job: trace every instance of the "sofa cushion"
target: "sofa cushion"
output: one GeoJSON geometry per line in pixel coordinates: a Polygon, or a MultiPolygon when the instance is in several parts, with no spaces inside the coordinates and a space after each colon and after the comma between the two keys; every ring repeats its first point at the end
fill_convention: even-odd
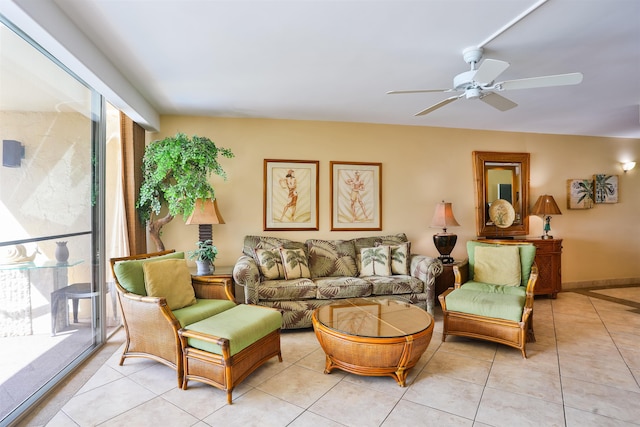
{"type": "Polygon", "coordinates": [[[408,241],[406,234],[402,233],[398,233],[400,234],[380,236],[364,237],[353,239],[354,244],[356,253],[359,253],[362,248],[372,247],[376,245],[376,243],[384,245],[398,245],[404,243],[408,241]]]}
{"type": "Polygon", "coordinates": [[[369,276],[390,276],[391,274],[390,246],[385,245],[368,248],[361,249],[361,254],[360,277],[369,276]]]}
{"type": "Polygon", "coordinates": [[[448,311],[452,311],[465,313],[494,318],[510,320],[518,322],[522,320],[522,315],[526,297],[521,295],[515,295],[504,293],[490,293],[479,291],[460,288],[453,291],[446,296],[446,306],[448,311]]]}
{"type": "Polygon", "coordinates": [[[114,266],[114,272],[120,285],[129,292],[143,296],[147,295],[145,288],[144,275],[142,267],[144,263],[158,261],[166,259],[184,259],[184,252],[175,252],[168,254],[145,259],[119,261],[114,266]]]}
{"type": "Polygon", "coordinates": [[[316,291],[317,287],[314,282],[307,278],[298,278],[300,279],[284,280],[279,280],[263,281],[258,288],[258,296],[260,301],[297,300],[312,299],[316,297],[316,291]]]}
{"type": "Polygon", "coordinates": [[[266,280],[283,279],[284,277],[284,270],[279,249],[255,249],[256,257],[256,261],[262,275],[266,280]]]}
{"type": "MultiPolygon", "coordinates": [[[[279,311],[259,306],[242,304],[219,314],[190,325],[187,329],[218,337],[227,338],[229,342],[231,357],[270,333],[281,328],[282,324],[282,316],[279,311]]],[[[221,345],[195,338],[188,338],[187,342],[189,346],[211,353],[222,355],[221,345]]]]}
{"type": "Polygon", "coordinates": [[[221,299],[197,299],[195,304],[177,310],[173,310],[172,312],[179,322],[182,328],[186,326],[222,312],[236,306],[236,305],[233,301],[221,299]]]}
{"type": "Polygon", "coordinates": [[[521,282],[520,254],[518,246],[497,246],[493,247],[481,246],[475,247],[474,281],[498,285],[520,286],[521,282]]]}
{"type": "Polygon", "coordinates": [[[304,243],[281,238],[266,236],[260,236],[248,235],[244,237],[243,249],[243,253],[248,256],[252,257],[257,262],[255,251],[256,248],[265,249],[277,249],[281,247],[291,249],[303,249],[306,253],[306,246],[304,243]]]}
{"type": "Polygon", "coordinates": [[[411,276],[405,275],[393,275],[391,276],[370,276],[363,278],[372,285],[372,295],[394,295],[407,294],[422,293],[424,289],[424,284],[421,280],[411,276]]]}
{"type": "Polygon", "coordinates": [[[310,273],[312,278],[321,277],[353,277],[357,275],[356,253],[354,245],[352,240],[332,240],[310,239],[306,241],[308,252],[310,273]]]}
{"type": "Polygon", "coordinates": [[[172,310],[179,309],[196,303],[195,292],[191,280],[191,275],[184,259],[169,259],[160,261],[142,264],[146,291],[148,296],[155,297],[165,297],[168,307],[172,310]]]}
{"type": "Polygon", "coordinates": [[[288,280],[300,278],[310,278],[310,272],[308,267],[308,263],[305,250],[299,249],[291,249],[279,248],[280,253],[284,269],[285,277],[288,280]]]}
{"type": "Polygon", "coordinates": [[[363,297],[372,295],[372,286],[370,282],[356,277],[329,277],[327,278],[316,278],[315,281],[317,288],[316,298],[320,300],[363,297]]]}

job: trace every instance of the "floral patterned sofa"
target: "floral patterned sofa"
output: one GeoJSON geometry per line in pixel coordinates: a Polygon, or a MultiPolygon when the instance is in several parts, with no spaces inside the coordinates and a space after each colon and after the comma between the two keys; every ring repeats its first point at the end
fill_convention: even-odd
{"type": "Polygon", "coordinates": [[[283,329],[307,328],[312,326],[311,316],[314,310],[337,299],[382,296],[397,296],[405,298],[432,314],[435,300],[435,279],[443,270],[439,259],[410,253],[410,246],[405,233],[393,235],[365,237],[346,240],[332,240],[310,239],[303,243],[276,237],[256,236],[245,236],[242,256],[236,262],[233,272],[235,282],[244,287],[245,303],[261,305],[280,309],[283,313],[283,329]]]}

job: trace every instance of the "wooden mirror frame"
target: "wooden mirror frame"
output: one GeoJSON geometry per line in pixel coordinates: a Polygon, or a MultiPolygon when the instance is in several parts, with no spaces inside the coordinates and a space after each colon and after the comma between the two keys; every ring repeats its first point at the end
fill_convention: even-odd
{"type": "Polygon", "coordinates": [[[508,238],[512,238],[516,236],[526,236],[529,232],[529,223],[528,219],[529,205],[529,163],[530,157],[529,153],[485,152],[473,151],[473,161],[475,184],[476,231],[479,237],[508,238]],[[521,171],[520,184],[520,189],[521,213],[519,222],[515,223],[509,227],[505,228],[501,228],[493,225],[488,217],[487,188],[487,174],[490,167],[487,166],[488,163],[504,163],[505,167],[515,164],[520,164],[521,171]]]}

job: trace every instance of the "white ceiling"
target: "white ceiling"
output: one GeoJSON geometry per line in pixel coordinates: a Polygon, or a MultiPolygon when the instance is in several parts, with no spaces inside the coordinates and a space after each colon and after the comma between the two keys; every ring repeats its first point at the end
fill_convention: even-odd
{"type": "Polygon", "coordinates": [[[450,88],[454,76],[470,68],[462,59],[463,48],[479,45],[536,2],[532,0],[393,0],[311,1],[237,0],[221,1],[191,0],[52,0],[60,8],[160,114],[198,115],[340,121],[563,134],[640,138],[640,0],[549,0],[515,25],[485,45],[485,57],[508,61],[512,64],[497,80],[504,80],[581,71],[585,77],[580,85],[500,92],[520,106],[503,113],[478,100],[459,100],[425,116],[415,117],[415,113],[451,95],[442,93],[386,95],[392,89],[450,88]]]}

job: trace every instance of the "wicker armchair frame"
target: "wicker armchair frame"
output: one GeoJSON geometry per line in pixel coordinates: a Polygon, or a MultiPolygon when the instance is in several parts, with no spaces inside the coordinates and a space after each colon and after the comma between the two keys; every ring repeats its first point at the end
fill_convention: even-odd
{"type": "MultiPolygon", "coordinates": [[[[445,342],[447,335],[461,336],[494,342],[519,349],[526,360],[526,342],[535,342],[533,326],[534,291],[538,276],[538,268],[534,261],[527,283],[525,303],[521,320],[516,321],[487,317],[471,314],[446,310],[446,296],[455,289],[459,289],[463,282],[463,276],[467,266],[464,263],[453,267],[455,279],[454,288],[450,288],[438,296],[443,312],[443,328],[442,341],[445,342]]],[[[500,244],[519,244],[516,242],[500,242],[500,244]]]]}
{"type": "MultiPolygon", "coordinates": [[[[118,365],[122,366],[126,358],[142,357],[157,361],[176,370],[178,387],[182,387],[184,371],[182,351],[179,334],[181,326],[169,307],[164,297],[152,297],[139,295],[129,292],[119,284],[114,269],[115,264],[120,261],[145,259],[168,254],[175,252],[175,250],[167,250],[159,252],[122,257],[111,258],[110,262],[118,297],[118,301],[122,315],[122,321],[126,335],[125,346],[118,365]]],[[[229,288],[224,290],[213,296],[210,289],[204,291],[201,286],[193,286],[197,298],[208,298],[229,299],[227,295],[233,295],[229,288]]]]}

